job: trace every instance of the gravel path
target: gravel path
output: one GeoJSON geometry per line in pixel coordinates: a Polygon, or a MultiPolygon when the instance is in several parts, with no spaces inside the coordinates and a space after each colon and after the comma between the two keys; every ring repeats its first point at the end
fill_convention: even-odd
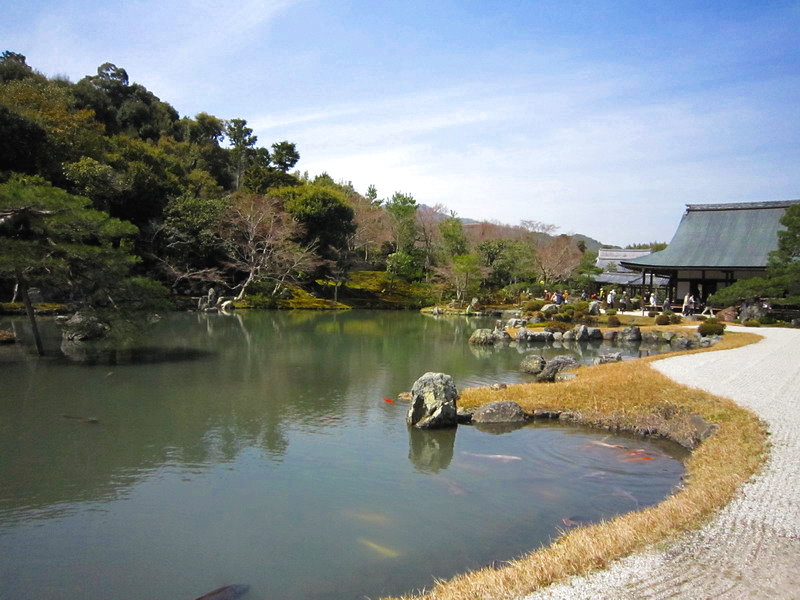
{"type": "Polygon", "coordinates": [[[528,596],[524,600],[610,599],[619,600],[682,599],[800,599],[800,330],[767,328],[756,331],[766,338],[759,343],[732,350],[673,357],[652,363],[655,368],[676,381],[729,398],[754,411],[768,424],[772,446],[764,471],[746,483],[735,499],[701,530],[685,535],[665,550],[651,550],[616,562],[608,569],[586,577],[579,577],[528,596]]]}

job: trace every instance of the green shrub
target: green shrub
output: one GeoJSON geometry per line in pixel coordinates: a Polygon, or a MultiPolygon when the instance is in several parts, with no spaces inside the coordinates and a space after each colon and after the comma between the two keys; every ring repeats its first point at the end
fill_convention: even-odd
{"type": "Polygon", "coordinates": [[[612,309],[607,309],[605,312],[605,314],[611,316],[616,315],[618,311],[616,309],[610,308],[612,309]]]}
{"type": "Polygon", "coordinates": [[[574,304],[575,310],[577,311],[584,312],[588,312],[589,306],[589,302],[585,301],[579,301],[575,303],[574,304]]]}
{"type": "Polygon", "coordinates": [[[583,313],[576,313],[573,319],[573,322],[582,324],[588,326],[596,326],[598,322],[597,317],[583,313]]]}
{"type": "Polygon", "coordinates": [[[618,327],[622,324],[620,320],[616,315],[612,315],[608,317],[607,322],[608,327],[618,327]]]}
{"type": "Polygon", "coordinates": [[[572,304],[564,304],[559,307],[559,312],[564,313],[574,313],[576,310],[576,306],[572,304]]]}
{"type": "Polygon", "coordinates": [[[668,325],[672,322],[671,321],[670,315],[666,314],[667,313],[662,313],[655,318],[655,324],[661,326],[668,325]]]}
{"type": "Polygon", "coordinates": [[[274,309],[277,305],[277,301],[272,295],[260,294],[252,294],[247,296],[247,300],[252,308],[257,309],[274,309]]]}
{"type": "Polygon", "coordinates": [[[762,316],[758,319],[761,325],[772,325],[777,323],[777,319],[773,316],[768,314],[762,316]]]}
{"type": "Polygon", "coordinates": [[[751,327],[760,327],[762,323],[758,320],[754,319],[747,319],[743,324],[744,326],[751,327]]]}
{"type": "Polygon", "coordinates": [[[571,325],[567,323],[558,321],[551,321],[546,324],[545,330],[553,332],[559,332],[563,333],[572,329],[571,325]]]}
{"type": "Polygon", "coordinates": [[[670,324],[678,324],[682,323],[683,319],[682,315],[674,312],[669,314],[670,320],[670,324]]]}
{"type": "Polygon", "coordinates": [[[697,332],[702,336],[715,335],[723,335],[726,325],[721,323],[715,318],[708,318],[698,326],[697,332]]]}
{"type": "Polygon", "coordinates": [[[553,321],[565,323],[571,323],[573,319],[570,311],[565,313],[560,313],[554,314],[550,317],[553,321]]]}
{"type": "Polygon", "coordinates": [[[543,300],[538,299],[534,299],[526,302],[522,305],[523,311],[530,312],[534,313],[540,311],[545,304],[543,300]]]}
{"type": "Polygon", "coordinates": [[[706,321],[708,317],[707,317],[704,315],[697,315],[696,317],[695,315],[695,320],[702,322],[706,321]]]}
{"type": "Polygon", "coordinates": [[[652,318],[657,316],[659,314],[655,311],[652,311],[652,310],[648,312],[648,317],[650,317],[652,318]]]}

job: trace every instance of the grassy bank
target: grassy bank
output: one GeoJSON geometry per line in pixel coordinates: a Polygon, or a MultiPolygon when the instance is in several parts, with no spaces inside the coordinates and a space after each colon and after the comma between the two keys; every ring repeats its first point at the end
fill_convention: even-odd
{"type": "MultiPolygon", "coordinates": [[[[695,449],[686,463],[685,485],[657,506],[620,516],[610,521],[573,530],[558,537],[553,544],[530,553],[499,569],[487,568],[462,575],[436,585],[426,594],[402,598],[425,598],[433,600],[510,599],[519,597],[572,575],[583,574],[606,565],[612,561],[701,525],[716,511],[729,502],[741,484],[759,469],[767,454],[767,436],[764,427],[753,413],[728,400],[678,384],[647,365],[661,356],[581,368],[576,379],[562,383],[514,385],[500,391],[478,388],[465,390],[458,404],[466,408],[475,407],[490,401],[513,400],[530,413],[538,409],[568,411],[580,421],[600,427],[634,431],[657,430],[668,436],[690,415],[698,415],[719,426],[719,430],[695,449]]],[[[683,354],[729,349],[755,342],[760,336],[748,333],[728,333],[715,348],[689,351],[683,354]]]]}

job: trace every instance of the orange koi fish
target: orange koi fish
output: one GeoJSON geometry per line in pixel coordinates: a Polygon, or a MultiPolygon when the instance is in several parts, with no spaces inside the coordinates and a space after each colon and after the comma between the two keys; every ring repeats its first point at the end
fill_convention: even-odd
{"type": "Polygon", "coordinates": [[[394,400],[393,400],[390,398],[385,397],[384,399],[383,397],[384,402],[394,404],[394,400]]]}

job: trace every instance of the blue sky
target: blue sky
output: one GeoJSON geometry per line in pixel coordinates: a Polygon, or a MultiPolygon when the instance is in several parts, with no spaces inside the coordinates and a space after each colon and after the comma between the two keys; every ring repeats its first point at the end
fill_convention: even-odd
{"type": "Polygon", "coordinates": [[[285,139],[295,142],[302,156],[297,168],[352,182],[360,192],[375,183],[382,198],[400,190],[429,205],[440,203],[462,216],[515,224],[524,219],[554,223],[565,233],[583,233],[612,244],[671,239],[686,204],[800,198],[800,43],[800,2],[662,2],[417,1],[241,0],[237,2],[132,0],[124,3],[93,0],[1,2],[0,46],[26,55],[30,65],[49,75],[63,74],[76,81],[107,61],[126,69],[131,79],[142,84],[186,116],[205,110],[222,118],[246,118],[264,146],[285,139]]]}

